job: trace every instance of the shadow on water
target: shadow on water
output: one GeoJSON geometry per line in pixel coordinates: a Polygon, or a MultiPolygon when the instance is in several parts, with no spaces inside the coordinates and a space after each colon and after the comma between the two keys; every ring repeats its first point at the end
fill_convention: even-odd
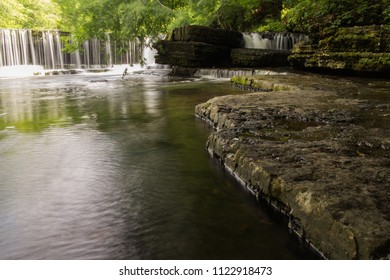
{"type": "Polygon", "coordinates": [[[210,130],[207,125],[194,117],[194,106],[215,96],[241,93],[226,82],[206,81],[181,81],[171,82],[163,78],[136,76],[121,80],[119,76],[85,76],[38,77],[22,79],[5,79],[0,81],[0,233],[0,259],[306,259],[316,258],[304,249],[289,235],[283,219],[260,205],[247,193],[210,158],[204,148],[210,130]]]}

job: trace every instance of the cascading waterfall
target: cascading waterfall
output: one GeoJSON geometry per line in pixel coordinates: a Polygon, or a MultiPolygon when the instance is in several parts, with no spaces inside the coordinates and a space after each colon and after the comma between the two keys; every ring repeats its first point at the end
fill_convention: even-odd
{"type": "Polygon", "coordinates": [[[114,64],[134,64],[142,62],[148,64],[154,64],[154,54],[147,45],[136,40],[123,43],[112,42],[107,34],[105,40],[100,40],[94,38],[83,42],[81,49],[71,53],[63,53],[64,43],[61,37],[62,33],[59,31],[39,31],[11,29],[0,29],[0,67],[30,65],[41,66],[45,69],[72,69],[110,67],[114,64]],[[116,51],[118,46],[120,46],[120,50],[116,51]]]}
{"type": "Polygon", "coordinates": [[[307,41],[308,37],[307,35],[291,33],[275,33],[265,32],[263,33],[244,33],[243,35],[245,44],[245,48],[264,49],[288,50],[292,49],[294,45],[301,41],[307,41]]]}

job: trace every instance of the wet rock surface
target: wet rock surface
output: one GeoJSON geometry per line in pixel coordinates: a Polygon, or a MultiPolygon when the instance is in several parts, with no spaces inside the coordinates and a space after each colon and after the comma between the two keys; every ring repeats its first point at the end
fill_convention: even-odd
{"type": "Polygon", "coordinates": [[[255,195],[262,196],[273,205],[290,218],[289,227],[318,249],[327,259],[390,259],[390,81],[361,81],[345,80],[308,75],[288,75],[290,76],[247,77],[246,81],[253,79],[252,84],[264,86],[264,92],[247,93],[237,96],[218,97],[196,107],[196,114],[211,123],[217,130],[210,135],[207,145],[208,150],[230,171],[240,178],[255,195]],[[274,84],[285,85],[280,91],[274,91],[274,84]]]}

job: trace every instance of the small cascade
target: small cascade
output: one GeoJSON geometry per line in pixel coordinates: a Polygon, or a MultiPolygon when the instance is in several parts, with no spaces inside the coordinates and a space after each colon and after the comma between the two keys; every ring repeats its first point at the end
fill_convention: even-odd
{"type": "Polygon", "coordinates": [[[105,40],[101,40],[94,38],[83,42],[80,50],[70,53],[63,52],[65,45],[61,35],[69,35],[64,34],[59,31],[43,31],[0,29],[0,67],[29,65],[40,66],[47,70],[54,69],[85,69],[107,67],[111,67],[115,64],[127,64],[132,65],[140,63],[144,65],[155,65],[154,57],[157,52],[149,46],[149,42],[142,43],[138,40],[119,43],[110,40],[110,36],[107,34],[105,40]]]}
{"type": "Polygon", "coordinates": [[[146,39],[143,50],[143,60],[146,65],[154,65],[155,63],[155,57],[158,51],[151,47],[152,43],[150,40],[151,39],[146,39]]]}
{"type": "Polygon", "coordinates": [[[292,33],[278,33],[264,32],[262,33],[244,33],[243,35],[245,44],[245,48],[262,49],[286,50],[291,50],[295,44],[301,41],[307,41],[308,37],[307,35],[292,33]]]}
{"type": "Polygon", "coordinates": [[[200,69],[195,72],[194,76],[206,77],[221,78],[230,78],[234,76],[240,75],[244,76],[247,75],[251,75],[253,74],[253,70],[239,70],[221,69],[200,69]]]}
{"type": "Polygon", "coordinates": [[[229,69],[200,69],[195,72],[194,76],[203,77],[222,78],[228,79],[233,77],[234,76],[241,76],[262,75],[262,76],[269,75],[287,75],[287,73],[285,72],[281,72],[269,70],[257,69],[248,70],[244,69],[240,70],[240,69],[235,70],[229,69]]]}

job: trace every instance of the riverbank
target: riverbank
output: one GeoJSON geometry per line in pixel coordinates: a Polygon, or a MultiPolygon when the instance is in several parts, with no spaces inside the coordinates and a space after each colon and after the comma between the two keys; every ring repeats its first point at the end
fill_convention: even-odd
{"type": "Polygon", "coordinates": [[[226,96],[214,98],[195,107],[197,116],[211,123],[216,130],[208,139],[207,148],[224,166],[238,177],[255,195],[263,197],[282,212],[289,216],[291,229],[316,248],[328,259],[375,259],[390,258],[390,140],[390,126],[388,121],[390,114],[390,102],[388,94],[390,82],[377,80],[355,80],[299,74],[287,76],[249,76],[232,78],[233,84],[263,92],[245,93],[240,96],[226,96]]]}

